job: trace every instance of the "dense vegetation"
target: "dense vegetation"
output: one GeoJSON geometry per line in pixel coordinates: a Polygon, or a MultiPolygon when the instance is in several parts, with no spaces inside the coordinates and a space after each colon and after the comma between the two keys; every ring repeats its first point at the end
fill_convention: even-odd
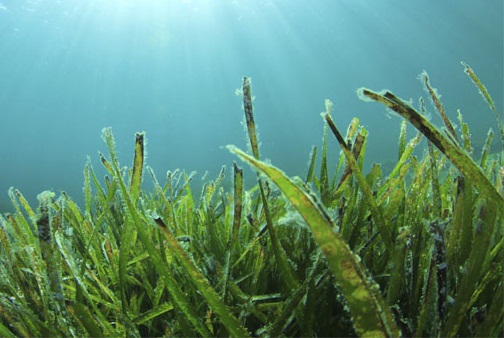
{"type": "MultiPolygon", "coordinates": [[[[237,164],[233,164],[232,192],[223,188],[225,170],[214,180],[206,183],[198,197],[189,185],[193,176],[177,170],[159,181],[149,167],[144,165],[144,133],[136,133],[134,165],[129,169],[121,167],[115,152],[112,130],[104,129],[103,138],[109,148],[109,156],[99,155],[107,174],[102,183],[89,162],[84,169],[85,205],[80,208],[64,193],[57,197],[49,190],[40,194],[36,212],[17,189],[8,191],[16,212],[0,216],[0,337],[64,336],[293,336],[503,336],[503,332],[504,154],[489,154],[494,133],[490,130],[484,147],[475,161],[468,128],[459,112],[460,135],[453,128],[425,71],[421,77],[433,106],[443,118],[445,131],[441,132],[423,117],[428,109],[420,99],[419,112],[390,92],[379,93],[362,87],[360,97],[382,103],[405,118],[401,127],[397,165],[385,177],[378,163],[365,175],[362,171],[368,134],[355,118],[343,137],[330,116],[332,103],[326,101],[324,141],[321,150],[313,149],[307,178],[288,178],[282,171],[260,160],[249,78],[244,78],[242,95],[250,145],[250,155],[230,145],[228,149],[258,172],[258,184],[246,192],[243,186],[243,171],[237,164]],[[329,131],[336,137],[343,151],[336,167],[329,166],[326,154],[329,131]],[[412,153],[424,135],[430,141],[422,159],[412,153]],[[420,131],[413,139],[406,141],[406,120],[420,131]],[[141,181],[149,179],[155,184],[153,191],[141,190],[141,181]]],[[[469,66],[463,67],[495,114],[503,141],[503,126],[490,95],[469,66]]]]}

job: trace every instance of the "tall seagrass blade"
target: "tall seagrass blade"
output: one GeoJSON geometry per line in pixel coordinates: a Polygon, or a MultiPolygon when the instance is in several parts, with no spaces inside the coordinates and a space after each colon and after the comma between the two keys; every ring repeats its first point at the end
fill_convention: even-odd
{"type": "Polygon", "coordinates": [[[496,201],[500,210],[504,210],[504,197],[499,193],[488,179],[483,172],[467,153],[454,144],[423,116],[396,96],[391,91],[377,92],[361,87],[358,91],[358,95],[365,100],[369,99],[383,104],[396,112],[411,123],[435,145],[457,168],[464,175],[474,182],[474,186],[482,193],[496,201]]]}
{"type": "Polygon", "coordinates": [[[275,167],[260,161],[233,146],[228,146],[228,149],[250,165],[267,176],[278,186],[304,219],[310,228],[318,245],[324,254],[346,300],[353,318],[354,328],[359,335],[373,337],[396,337],[400,335],[392,315],[379,291],[378,285],[370,278],[368,273],[358,257],[351,250],[347,243],[337,234],[332,231],[334,226],[326,214],[317,205],[310,196],[293,183],[284,173],[275,167]]]}

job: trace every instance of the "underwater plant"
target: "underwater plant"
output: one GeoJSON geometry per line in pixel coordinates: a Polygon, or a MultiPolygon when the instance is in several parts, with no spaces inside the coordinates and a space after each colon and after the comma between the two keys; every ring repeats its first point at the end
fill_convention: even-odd
{"type": "Polygon", "coordinates": [[[416,336],[503,336],[504,190],[504,127],[489,93],[469,65],[463,67],[496,116],[503,147],[501,154],[490,154],[494,132],[490,130],[478,161],[474,158],[469,129],[459,112],[461,134],[456,133],[426,72],[420,77],[432,103],[444,122],[444,131],[434,127],[424,116],[428,111],[422,98],[418,111],[389,91],[379,92],[363,88],[357,90],[360,98],[382,104],[402,116],[397,163],[386,177],[378,163],[365,175],[363,168],[368,132],[354,117],[344,136],[331,118],[332,102],[326,100],[323,146],[319,154],[317,146],[313,149],[306,178],[291,177],[260,159],[249,77],[243,79],[242,96],[250,149],[249,153],[228,145],[230,151],[257,171],[257,185],[248,190],[243,187],[243,170],[234,162],[231,191],[224,190],[225,168],[196,195],[190,186],[194,175],[180,170],[168,171],[162,183],[144,162],[145,133],[136,133],[132,168],[120,166],[111,129],[106,127],[101,133],[110,155],[99,154],[107,175],[102,183],[89,160],[84,169],[84,205],[80,207],[66,194],[47,191],[39,195],[39,207],[35,211],[17,189],[8,190],[15,212],[0,215],[0,337],[62,336],[356,336],[379,337],[416,336]],[[329,132],[335,136],[343,151],[335,167],[329,165],[327,158],[329,132]],[[427,152],[419,159],[413,152],[424,135],[428,142],[427,152]],[[406,140],[407,120],[419,131],[410,141],[406,140]],[[152,192],[140,189],[146,174],[154,184],[152,192]]]}

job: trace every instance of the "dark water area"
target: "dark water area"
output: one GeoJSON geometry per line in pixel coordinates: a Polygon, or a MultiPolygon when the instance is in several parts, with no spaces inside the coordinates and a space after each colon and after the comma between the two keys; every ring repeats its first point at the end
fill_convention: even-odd
{"type": "MultiPolygon", "coordinates": [[[[116,0],[15,1],[0,0],[0,212],[13,210],[7,193],[10,186],[19,189],[35,207],[36,195],[44,190],[64,191],[82,205],[83,169],[89,155],[97,174],[104,176],[97,152],[109,153],[100,135],[103,127],[112,127],[121,164],[131,166],[135,131],[147,131],[147,161],[163,184],[166,171],[178,168],[199,172],[194,183],[199,185],[205,172],[213,179],[226,164],[229,181],[232,164],[237,159],[224,148],[228,143],[246,149],[241,98],[235,94],[244,76],[251,76],[262,155],[290,175],[306,176],[308,156],[312,146],[321,144],[323,125],[321,115],[326,97],[334,102],[333,119],[343,131],[354,116],[369,130],[366,165],[396,159],[400,119],[377,104],[362,102],[356,97],[356,89],[363,86],[376,90],[387,89],[416,105],[420,96],[426,96],[418,77],[422,70],[427,71],[452,121],[457,124],[457,109],[461,110],[471,129],[475,154],[479,154],[489,128],[496,132],[495,140],[500,139],[494,117],[459,63],[463,60],[474,69],[493,97],[499,112],[503,112],[503,14],[503,0],[398,1],[332,0],[301,1],[217,0],[144,1],[116,0]]],[[[330,149],[336,157],[341,150],[331,138],[330,149]]],[[[252,185],[256,176],[249,172],[244,179],[252,185]]],[[[150,177],[145,176],[145,188],[151,189],[150,177]]],[[[429,104],[435,124],[441,124],[429,104]]],[[[416,134],[411,126],[409,136],[416,134]]]]}

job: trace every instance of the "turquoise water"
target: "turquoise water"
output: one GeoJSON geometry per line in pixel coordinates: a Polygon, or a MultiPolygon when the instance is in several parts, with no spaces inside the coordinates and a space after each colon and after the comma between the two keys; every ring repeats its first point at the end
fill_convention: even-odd
{"type": "MultiPolygon", "coordinates": [[[[83,168],[89,155],[101,176],[98,152],[107,152],[100,135],[103,127],[113,127],[121,164],[131,165],[135,131],[147,131],[148,163],[163,183],[166,171],[179,168],[198,171],[196,185],[206,172],[214,178],[223,164],[230,170],[234,157],[223,147],[229,143],[246,148],[240,97],[234,94],[244,76],[251,76],[255,101],[256,122],[259,126],[262,156],[292,175],[305,176],[310,148],[321,143],[322,120],[319,115],[327,97],[334,102],[333,119],[343,131],[356,115],[370,132],[366,163],[385,162],[396,157],[399,118],[390,115],[379,105],[359,101],[354,92],[362,85],[376,90],[389,89],[404,99],[416,100],[425,93],[417,77],[425,68],[442,96],[442,100],[451,119],[456,122],[456,109],[460,108],[471,128],[477,154],[489,128],[497,130],[494,118],[463,70],[460,61],[465,61],[474,69],[491,93],[499,111],[503,113],[503,0],[389,1],[354,0],[272,1],[246,0],[164,0],[52,0],[14,1],[0,0],[0,211],[11,209],[6,190],[12,186],[18,189],[34,204],[36,194],[47,189],[64,190],[78,202],[82,201],[83,168]]],[[[340,153],[335,141],[331,142],[333,153],[340,153]]],[[[252,183],[256,177],[250,173],[244,178],[252,183]]],[[[146,189],[151,186],[147,176],[146,189]]]]}

